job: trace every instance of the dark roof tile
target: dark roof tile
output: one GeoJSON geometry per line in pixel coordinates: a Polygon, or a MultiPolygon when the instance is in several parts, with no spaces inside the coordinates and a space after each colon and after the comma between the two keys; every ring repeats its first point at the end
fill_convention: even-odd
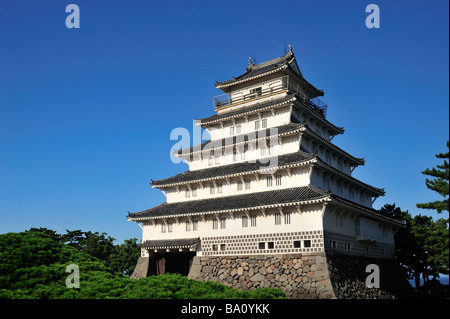
{"type": "Polygon", "coordinates": [[[128,218],[132,220],[142,218],[151,218],[176,216],[193,214],[210,213],[232,210],[245,209],[264,206],[284,204],[313,200],[329,197],[329,193],[318,189],[312,186],[300,187],[262,192],[258,192],[240,195],[217,197],[212,198],[171,203],[164,203],[160,205],[144,211],[133,213],[129,213],[128,218]]]}

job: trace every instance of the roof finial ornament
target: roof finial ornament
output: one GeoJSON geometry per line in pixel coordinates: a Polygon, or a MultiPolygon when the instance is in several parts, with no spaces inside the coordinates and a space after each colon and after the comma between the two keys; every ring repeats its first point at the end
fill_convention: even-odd
{"type": "Polygon", "coordinates": [[[249,57],[249,62],[248,67],[254,66],[253,65],[253,61],[252,63],[253,57],[249,57]]]}
{"type": "Polygon", "coordinates": [[[292,45],[290,44],[288,44],[289,49],[288,53],[292,54],[293,53],[292,50],[292,45]]]}

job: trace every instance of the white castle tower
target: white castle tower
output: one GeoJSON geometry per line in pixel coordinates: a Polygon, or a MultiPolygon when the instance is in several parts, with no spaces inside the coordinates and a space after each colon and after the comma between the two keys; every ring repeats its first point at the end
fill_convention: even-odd
{"type": "Polygon", "coordinates": [[[364,159],[353,156],[331,142],[335,136],[344,133],[344,129],[329,122],[326,117],[327,107],[319,98],[325,94],[316,88],[303,77],[290,46],[289,50],[284,56],[259,64],[253,64],[251,58],[244,74],[227,81],[216,83],[216,87],[226,93],[213,99],[216,114],[197,121],[211,135],[211,141],[178,151],[177,155],[189,164],[189,170],[175,176],[151,182],[152,188],[159,188],[168,200],[161,205],[139,212],[129,213],[128,220],[139,223],[143,231],[141,260],[136,269],[136,277],[167,272],[188,273],[194,256],[240,256],[290,254],[317,254],[329,252],[386,259],[394,258],[394,233],[403,223],[380,215],[372,207],[374,200],[385,193],[383,189],[372,186],[352,177],[353,170],[364,163],[364,159]]]}

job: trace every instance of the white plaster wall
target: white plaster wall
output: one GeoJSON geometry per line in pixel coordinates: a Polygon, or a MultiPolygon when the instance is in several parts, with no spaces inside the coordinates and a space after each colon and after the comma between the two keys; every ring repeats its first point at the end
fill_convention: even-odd
{"type": "Polygon", "coordinates": [[[148,240],[177,239],[199,237],[256,234],[279,232],[322,230],[322,205],[317,204],[313,205],[306,205],[302,207],[302,212],[299,214],[295,208],[284,208],[283,212],[290,212],[290,224],[286,224],[283,215],[281,218],[281,225],[275,225],[275,214],[279,209],[267,209],[265,218],[261,211],[250,211],[250,215],[257,215],[256,227],[251,227],[251,221],[249,217],[248,222],[248,227],[242,227],[242,217],[246,213],[240,212],[234,213],[234,219],[229,213],[220,214],[218,218],[226,218],[226,229],[221,229],[219,224],[219,229],[213,229],[213,221],[214,215],[206,215],[204,222],[201,216],[192,216],[192,220],[198,220],[198,231],[186,231],[186,224],[187,218],[180,218],[179,223],[174,219],[168,219],[167,221],[173,223],[173,228],[172,232],[161,233],[161,228],[162,220],[157,220],[154,226],[148,221],[144,222],[143,241],[148,240]]]}
{"type": "Polygon", "coordinates": [[[222,182],[222,193],[218,193],[218,187],[215,188],[215,193],[210,195],[210,186],[215,184],[213,181],[209,181],[203,182],[203,189],[199,183],[195,183],[190,187],[197,187],[197,194],[195,197],[190,191],[190,197],[186,197],[186,185],[179,185],[179,192],[176,187],[172,187],[167,190],[167,202],[169,203],[185,201],[205,199],[236,195],[241,195],[251,193],[260,192],[297,187],[307,186],[309,183],[309,165],[291,168],[291,175],[290,177],[286,169],[280,169],[276,171],[272,171],[273,175],[272,180],[272,186],[268,187],[267,184],[267,176],[272,174],[266,174],[266,172],[262,172],[259,174],[259,178],[253,174],[244,176],[244,181],[250,178],[250,189],[245,189],[245,182],[243,185],[243,190],[238,191],[237,189],[238,181],[242,181],[240,177],[231,177],[229,185],[226,179],[220,179],[216,180],[216,186],[222,182]],[[281,175],[281,185],[276,185],[276,175],[281,175]]]}
{"type": "MultiPolygon", "coordinates": [[[[323,220],[323,229],[333,232],[349,236],[356,237],[356,224],[355,215],[350,213],[342,212],[340,211],[338,215],[336,212],[330,212],[331,208],[327,208],[323,220]]],[[[379,222],[379,243],[394,245],[394,231],[393,227],[385,223],[379,222]]]]}
{"type": "MultiPolygon", "coordinates": [[[[247,119],[243,116],[239,118],[235,118],[233,124],[233,119],[223,121],[223,129],[220,123],[209,126],[206,128],[210,135],[212,141],[232,136],[238,135],[236,127],[233,135],[230,134],[230,127],[234,126],[235,127],[239,125],[241,126],[241,134],[246,134],[255,131],[255,121],[265,119],[267,120],[267,128],[280,126],[285,125],[290,123],[290,106],[275,109],[275,115],[273,115],[271,111],[265,111],[260,113],[260,118],[258,114],[252,114],[247,116],[247,119]]],[[[260,123],[260,128],[262,128],[262,123],[260,123]]],[[[249,107],[246,104],[245,107],[249,107]]]]}
{"type": "Polygon", "coordinates": [[[342,179],[338,180],[333,174],[323,173],[323,171],[313,167],[310,183],[318,188],[325,190],[331,189],[332,193],[359,204],[371,208],[372,206],[371,196],[361,187],[357,186],[351,182],[343,182],[342,179]]]}

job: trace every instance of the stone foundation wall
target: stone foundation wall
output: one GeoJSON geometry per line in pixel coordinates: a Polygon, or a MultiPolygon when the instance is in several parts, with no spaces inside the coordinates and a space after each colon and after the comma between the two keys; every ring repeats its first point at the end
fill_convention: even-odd
{"type": "Polygon", "coordinates": [[[357,299],[361,298],[376,299],[407,298],[413,290],[411,288],[395,259],[379,259],[331,253],[316,253],[306,255],[296,254],[258,255],[236,256],[195,256],[189,274],[189,278],[205,281],[215,281],[231,287],[243,290],[253,290],[259,287],[269,287],[278,288],[285,292],[287,297],[298,299],[330,299],[334,298],[351,299],[357,299]],[[375,264],[379,266],[380,272],[380,288],[370,288],[366,287],[365,281],[369,273],[364,272],[368,264],[375,264]]]}
{"type": "Polygon", "coordinates": [[[189,275],[190,278],[202,281],[216,281],[231,287],[244,290],[253,290],[259,287],[269,287],[278,288],[285,292],[286,296],[291,298],[308,299],[327,299],[336,297],[333,290],[329,275],[325,253],[318,253],[313,255],[290,254],[268,255],[226,256],[194,257],[193,263],[189,275]]]}

